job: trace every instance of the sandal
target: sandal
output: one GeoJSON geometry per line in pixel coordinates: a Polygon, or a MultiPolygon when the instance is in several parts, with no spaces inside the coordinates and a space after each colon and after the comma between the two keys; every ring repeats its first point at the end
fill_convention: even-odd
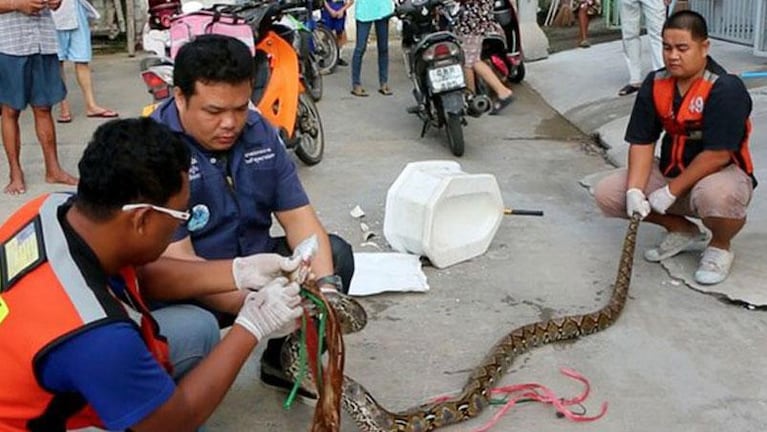
{"type": "Polygon", "coordinates": [[[355,96],[361,97],[365,97],[369,96],[369,95],[364,88],[360,87],[356,87],[351,90],[351,94],[355,96]]]}
{"type": "Polygon", "coordinates": [[[499,99],[490,112],[489,115],[498,115],[500,112],[514,101],[514,96],[513,94],[504,99],[499,99]]]}
{"type": "Polygon", "coordinates": [[[633,84],[628,84],[619,90],[618,95],[621,96],[625,96],[633,93],[638,91],[639,90],[639,86],[631,85],[633,84]]]}
{"type": "Polygon", "coordinates": [[[389,88],[388,85],[384,85],[377,91],[381,94],[386,96],[390,96],[394,94],[393,93],[389,88]]]}
{"type": "Polygon", "coordinates": [[[590,42],[586,39],[584,39],[577,45],[582,48],[587,48],[591,47],[591,46],[590,42]]]}

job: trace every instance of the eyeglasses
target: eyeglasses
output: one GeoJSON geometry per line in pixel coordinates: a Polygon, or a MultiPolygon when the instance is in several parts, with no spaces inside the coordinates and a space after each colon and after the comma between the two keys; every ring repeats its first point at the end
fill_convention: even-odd
{"type": "Polygon", "coordinates": [[[154,205],[146,203],[138,203],[134,204],[127,204],[122,207],[122,211],[129,211],[144,208],[149,208],[156,211],[166,214],[180,221],[186,222],[191,218],[190,212],[186,211],[181,211],[159,206],[154,205]]]}

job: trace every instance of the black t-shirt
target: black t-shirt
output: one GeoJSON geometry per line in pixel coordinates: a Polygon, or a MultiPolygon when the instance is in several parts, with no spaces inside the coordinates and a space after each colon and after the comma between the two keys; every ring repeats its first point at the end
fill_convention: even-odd
{"type": "MultiPolygon", "coordinates": [[[[702,135],[700,139],[688,138],[683,157],[684,166],[688,166],[695,157],[704,150],[722,150],[739,151],[746,132],[746,121],[751,113],[752,103],[750,96],[743,83],[737,76],[729,74],[709,56],[706,68],[719,76],[712,88],[703,110],[702,135]]],[[[645,79],[637,95],[625,136],[625,140],[630,144],[655,144],[663,130],[661,120],[656,111],[653,98],[654,72],[651,72],[645,79]]],[[[665,133],[662,141],[660,165],[662,172],[670,164],[672,141],[670,135],[665,133]]],[[[683,97],[675,86],[673,109],[676,114],[679,110],[683,97]]],[[[670,178],[679,175],[678,169],[670,172],[670,178]]]]}

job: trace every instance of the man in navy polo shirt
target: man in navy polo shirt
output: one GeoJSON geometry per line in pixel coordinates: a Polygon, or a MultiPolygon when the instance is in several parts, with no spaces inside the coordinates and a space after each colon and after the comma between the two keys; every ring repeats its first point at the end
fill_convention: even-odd
{"type": "MultiPolygon", "coordinates": [[[[192,156],[189,174],[191,192],[190,209],[192,216],[188,224],[178,230],[164,256],[188,259],[225,259],[265,252],[275,252],[286,255],[301,241],[315,234],[319,242],[319,249],[312,262],[312,271],[324,292],[348,291],[354,268],[352,247],[339,237],[328,235],[318,218],[299,180],[295,166],[279,137],[277,130],[249,106],[254,74],[252,57],[246,45],[234,38],[218,35],[204,35],[183,46],[176,55],[173,80],[176,87],[173,99],[159,107],[151,116],[179,134],[190,149],[192,156]],[[287,236],[273,239],[269,233],[274,215],[287,236]]],[[[261,378],[268,385],[289,389],[292,385],[281,372],[279,356],[282,340],[275,340],[269,344],[262,359],[261,378]]],[[[236,292],[203,297],[200,301],[214,310],[233,311],[242,300],[242,293],[236,292]]],[[[235,274],[247,271],[241,260],[234,260],[235,274]]],[[[307,402],[316,396],[306,390],[301,396],[307,402]]]]}

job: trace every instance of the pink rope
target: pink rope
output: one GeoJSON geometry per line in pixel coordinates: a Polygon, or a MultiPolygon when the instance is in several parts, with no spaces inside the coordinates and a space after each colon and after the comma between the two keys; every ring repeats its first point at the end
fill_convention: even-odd
{"type": "MultiPolygon", "coordinates": [[[[607,408],[607,402],[602,403],[599,414],[592,416],[575,413],[567,407],[582,403],[590,393],[590,383],[584,376],[573,370],[565,368],[560,368],[561,373],[584,384],[584,390],[578,395],[569,399],[558,398],[552,390],[540,384],[534,383],[510,385],[491,389],[491,395],[503,394],[510,399],[496,412],[487,424],[471,432],[486,432],[496,425],[507,412],[521,400],[533,400],[538,402],[550,404],[563,416],[574,422],[586,422],[598,420],[605,415],[607,408]]],[[[434,399],[434,403],[442,402],[451,398],[451,396],[441,396],[434,399]]]]}

